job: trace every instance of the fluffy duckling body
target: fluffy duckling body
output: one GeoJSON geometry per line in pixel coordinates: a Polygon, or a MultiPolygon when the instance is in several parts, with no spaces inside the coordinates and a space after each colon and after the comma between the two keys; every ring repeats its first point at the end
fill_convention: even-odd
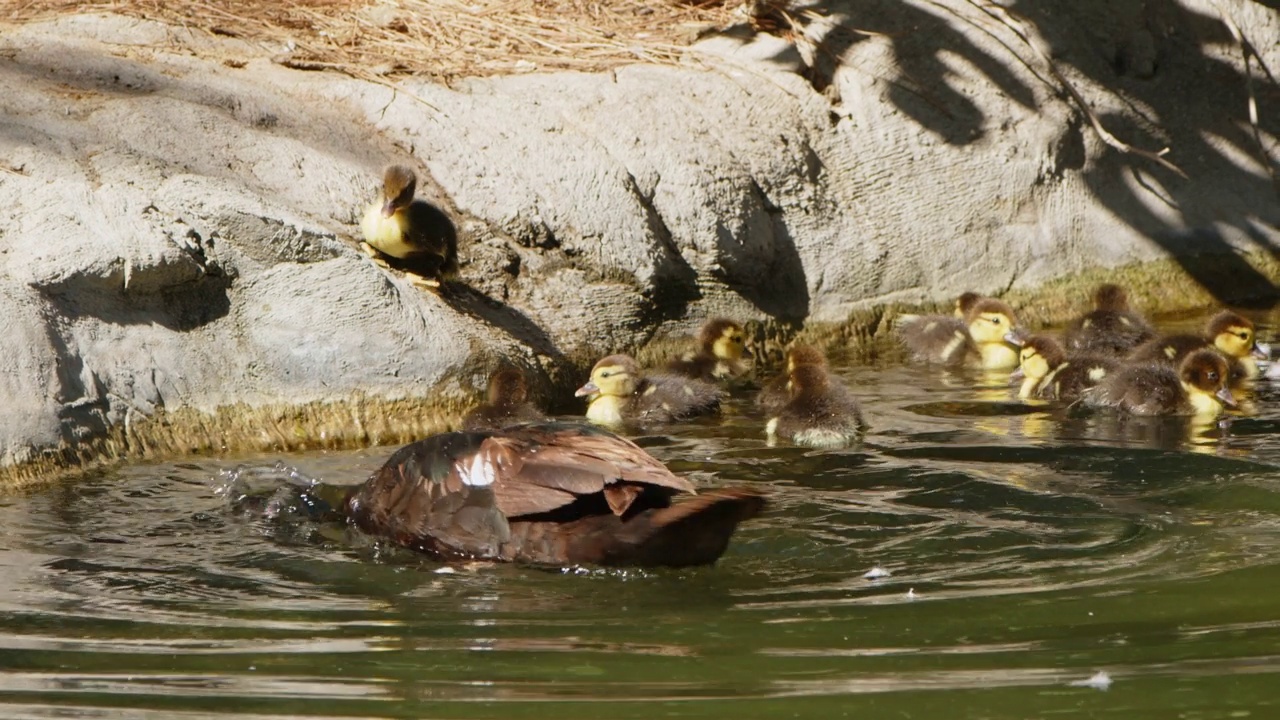
{"type": "Polygon", "coordinates": [[[828,365],[825,355],[814,347],[806,345],[797,345],[789,349],[786,354],[786,367],[783,372],[765,382],[756,399],[756,404],[763,409],[767,416],[772,417],[790,401],[788,386],[790,375],[796,367],[806,365],[817,366],[825,371],[828,365]]]}
{"type": "Polygon", "coordinates": [[[923,361],[953,366],[972,365],[988,370],[1008,370],[1017,366],[1019,359],[1017,345],[1007,339],[1008,333],[1017,332],[1015,313],[1006,303],[990,298],[980,298],[973,303],[964,319],[939,315],[930,316],[904,315],[898,321],[899,336],[915,357],[923,361]]]}
{"type": "Polygon", "coordinates": [[[742,359],[745,347],[745,334],[741,324],[724,318],[715,318],[704,324],[699,334],[697,350],[669,363],[666,369],[671,373],[708,382],[714,382],[738,377],[746,371],[746,365],[742,359]]]}
{"type": "Polygon", "coordinates": [[[1238,407],[1228,385],[1229,366],[1225,357],[1216,350],[1204,348],[1188,353],[1176,369],[1164,363],[1144,362],[1127,365],[1103,379],[1099,384],[1084,391],[1081,398],[1091,407],[1111,407],[1135,415],[1188,415],[1210,420],[1221,414],[1224,408],[1238,407]]]}
{"type": "Polygon", "coordinates": [[[1140,345],[1157,337],[1156,331],[1144,318],[1131,310],[1125,290],[1120,286],[1112,284],[1103,284],[1096,289],[1093,298],[1094,310],[1075,320],[1067,328],[1064,334],[1066,350],[1073,354],[1090,354],[1123,357],[1140,345]]]}
{"type": "Polygon", "coordinates": [[[1118,370],[1121,364],[1118,359],[1099,355],[1068,355],[1061,345],[1048,335],[1034,335],[1024,341],[1020,351],[1020,366],[1011,378],[1020,380],[1019,397],[1024,400],[1037,399],[1072,402],[1079,398],[1083,390],[1099,383],[1108,375],[1118,370]]]}
{"type": "Polygon", "coordinates": [[[642,375],[634,359],[626,355],[613,355],[602,359],[593,367],[589,381],[576,391],[576,396],[588,396],[587,419],[593,423],[609,427],[619,427],[631,421],[642,423],[669,423],[718,412],[722,396],[720,389],[711,383],[671,374],[661,373],[642,375]]]}
{"type": "Polygon", "coordinates": [[[796,365],[789,371],[787,387],[789,399],[767,423],[766,432],[770,439],[783,438],[796,444],[819,448],[845,447],[857,440],[865,427],[859,403],[849,391],[821,365],[796,365]]]}
{"type": "Polygon", "coordinates": [[[544,414],[528,400],[528,386],[523,372],[516,368],[508,367],[494,371],[488,381],[486,402],[470,411],[463,419],[462,426],[464,430],[496,429],[519,423],[544,419],[544,414]]]}
{"type": "Polygon", "coordinates": [[[696,494],[691,482],[674,474],[634,443],[594,427],[567,423],[535,423],[488,431],[443,433],[403,447],[363,484],[349,492],[342,506],[348,519],[362,530],[438,559],[512,561],[543,565],[680,566],[711,564],[723,553],[737,524],[758,514],[766,502],[758,492],[748,489],[727,489],[696,494]]]}
{"type": "Polygon", "coordinates": [[[419,276],[424,284],[438,286],[439,280],[457,273],[457,236],[453,224],[443,212],[429,203],[414,198],[417,179],[413,169],[400,165],[392,165],[385,170],[381,198],[367,207],[360,228],[367,248],[372,248],[391,265],[419,276]]]}
{"type": "Polygon", "coordinates": [[[1230,374],[1233,386],[1240,387],[1258,377],[1260,373],[1257,359],[1266,359],[1267,353],[1257,344],[1253,322],[1235,312],[1223,311],[1208,321],[1203,335],[1187,334],[1177,334],[1160,337],[1147,342],[1134,349],[1127,359],[1137,362],[1156,362],[1176,366],[1189,354],[1197,350],[1210,347],[1215,348],[1227,357],[1232,366],[1230,374]]]}

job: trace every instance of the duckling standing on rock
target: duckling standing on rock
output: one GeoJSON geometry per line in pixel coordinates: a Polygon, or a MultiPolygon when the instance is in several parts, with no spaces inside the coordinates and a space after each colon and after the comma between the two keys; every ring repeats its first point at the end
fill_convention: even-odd
{"type": "Polygon", "coordinates": [[[1231,377],[1233,386],[1239,387],[1258,377],[1260,373],[1257,359],[1267,359],[1268,353],[1256,342],[1254,322],[1232,311],[1223,311],[1209,320],[1206,326],[1204,335],[1186,334],[1169,335],[1151,340],[1136,348],[1127,358],[1132,362],[1159,362],[1175,366],[1191,352],[1202,348],[1213,347],[1225,354],[1232,364],[1231,377]]]}
{"type": "Polygon", "coordinates": [[[532,404],[528,402],[528,389],[526,379],[522,371],[513,367],[505,367],[497,370],[489,377],[487,391],[487,402],[469,412],[462,421],[463,430],[496,429],[523,422],[529,422],[544,419],[544,415],[532,404]]]}
{"type": "Polygon", "coordinates": [[[684,566],[714,563],[722,554],[738,524],[757,515],[766,503],[762,495],[751,489],[714,490],[695,495],[694,487],[632,442],[596,428],[568,423],[535,423],[495,431],[443,433],[401,448],[363,484],[349,492],[343,505],[347,518],[362,530],[441,560],[497,560],[549,565],[684,566]],[[694,497],[673,503],[680,494],[694,497]]]}
{"type": "Polygon", "coordinates": [[[1212,420],[1222,413],[1224,408],[1236,409],[1237,403],[1228,386],[1229,367],[1226,358],[1216,350],[1204,348],[1188,353],[1176,369],[1167,364],[1150,362],[1127,365],[1103,379],[1099,384],[1084,391],[1081,396],[1087,406],[1110,407],[1135,415],[1190,415],[1203,420],[1212,420]]]}
{"type": "Polygon", "coordinates": [[[635,360],[629,356],[619,354],[603,358],[592,369],[589,381],[577,390],[575,396],[588,396],[587,419],[594,423],[610,427],[618,427],[629,421],[644,423],[668,423],[719,412],[722,394],[720,389],[711,383],[670,374],[656,373],[642,376],[635,360]]]}
{"type": "Polygon", "coordinates": [[[801,445],[818,448],[832,448],[849,446],[860,436],[864,427],[860,406],[852,394],[820,364],[796,365],[789,371],[787,385],[789,400],[765,426],[771,443],[779,437],[801,445]]]}
{"type": "Polygon", "coordinates": [[[739,323],[723,318],[716,318],[705,323],[700,331],[697,350],[669,363],[666,368],[669,372],[690,378],[711,382],[737,377],[745,372],[746,366],[742,359],[745,346],[745,337],[743,329],[739,323]]]}
{"type": "Polygon", "coordinates": [[[1020,336],[1013,311],[1006,303],[990,298],[983,298],[974,302],[963,320],[948,316],[903,315],[898,320],[899,335],[909,350],[921,361],[955,366],[966,364],[975,365],[987,370],[1001,370],[1012,369],[1018,365],[1018,348],[1006,338],[1012,332],[1015,339],[1020,336]]]}
{"type": "Polygon", "coordinates": [[[1117,359],[1101,356],[1076,355],[1068,356],[1059,343],[1048,335],[1034,335],[1024,340],[1020,352],[1020,366],[1011,376],[1011,380],[1020,381],[1019,398],[1024,400],[1039,399],[1072,402],[1079,398],[1082,391],[1099,383],[1109,374],[1116,371],[1122,363],[1117,359]]]}
{"type": "Polygon", "coordinates": [[[442,211],[428,203],[414,198],[417,180],[415,172],[404,165],[392,165],[385,170],[381,201],[370,204],[363,217],[361,229],[365,242],[362,246],[365,252],[378,260],[380,254],[388,265],[412,274],[414,284],[438,288],[441,280],[457,273],[457,236],[453,224],[442,211]]]}
{"type": "Polygon", "coordinates": [[[1157,337],[1157,333],[1145,319],[1130,309],[1126,292],[1122,287],[1114,284],[1101,284],[1095,291],[1093,298],[1094,310],[1077,319],[1066,329],[1064,336],[1067,351],[1071,353],[1109,355],[1122,358],[1140,345],[1157,337]]]}

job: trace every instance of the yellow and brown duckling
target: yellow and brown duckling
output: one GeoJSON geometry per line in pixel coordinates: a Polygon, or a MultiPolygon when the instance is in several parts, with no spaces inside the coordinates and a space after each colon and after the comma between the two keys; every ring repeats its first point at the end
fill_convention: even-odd
{"type": "Polygon", "coordinates": [[[1259,376],[1260,371],[1257,360],[1267,358],[1268,353],[1257,343],[1254,322],[1232,311],[1222,311],[1207,322],[1203,335],[1187,334],[1168,335],[1151,340],[1134,349],[1127,359],[1137,362],[1155,362],[1176,365],[1191,352],[1208,347],[1216,348],[1231,361],[1231,380],[1233,387],[1241,387],[1259,376]]]}
{"type": "Polygon", "coordinates": [[[665,370],[675,374],[708,382],[715,382],[740,376],[746,371],[746,364],[743,360],[745,345],[745,334],[742,326],[737,322],[723,318],[715,318],[706,322],[700,330],[697,350],[669,363],[665,370]]]}
{"type": "Polygon", "coordinates": [[[792,371],[798,366],[813,365],[825,370],[828,366],[827,360],[824,354],[816,348],[808,345],[796,345],[786,351],[786,368],[779,374],[765,382],[756,398],[756,405],[764,410],[768,417],[772,417],[790,401],[788,385],[792,371]]]}
{"type": "Polygon", "coordinates": [[[463,418],[462,429],[467,430],[496,429],[519,423],[545,419],[545,415],[528,400],[528,385],[524,374],[520,369],[512,367],[503,367],[492,373],[488,379],[487,398],[485,403],[473,409],[463,418]]]}
{"type": "Polygon", "coordinates": [[[1143,362],[1129,364],[1110,374],[1094,387],[1084,390],[1081,396],[1087,406],[1115,408],[1134,415],[1188,415],[1204,420],[1216,418],[1226,409],[1235,409],[1238,405],[1228,385],[1229,366],[1226,358],[1216,349],[1202,348],[1188,353],[1176,368],[1165,363],[1143,362]]]}
{"type": "Polygon", "coordinates": [[[989,370],[1007,370],[1018,366],[1018,347],[1007,338],[1013,332],[1015,339],[1021,335],[1013,310],[1004,302],[991,298],[981,298],[974,301],[964,319],[940,315],[902,315],[897,324],[900,337],[916,358],[922,361],[953,366],[970,365],[989,370]]]}
{"type": "Polygon", "coordinates": [[[1108,375],[1118,370],[1121,365],[1120,359],[1098,355],[1069,355],[1055,339],[1047,335],[1033,335],[1022,342],[1019,367],[1011,376],[1011,380],[1020,383],[1018,397],[1024,400],[1038,399],[1072,402],[1079,398],[1082,391],[1099,383],[1108,375]]]}
{"type": "Polygon", "coordinates": [[[392,165],[385,170],[382,192],[379,200],[368,206],[361,223],[365,252],[376,258],[381,258],[389,265],[412,274],[416,284],[438,287],[441,280],[457,274],[457,240],[455,227],[446,214],[431,204],[414,197],[417,183],[416,173],[410,168],[402,165],[392,165]]]}
{"type": "Polygon", "coordinates": [[[1097,287],[1093,295],[1094,309],[1071,323],[1064,333],[1066,350],[1073,354],[1091,354],[1124,357],[1140,345],[1157,337],[1156,331],[1145,319],[1130,308],[1126,291],[1121,286],[1113,284],[1103,284],[1097,287]]]}
{"type": "Polygon", "coordinates": [[[676,422],[703,415],[716,414],[719,410],[723,392],[716,386],[707,382],[666,373],[642,374],[635,360],[629,356],[618,354],[603,358],[592,369],[589,381],[577,390],[575,395],[588,397],[587,419],[595,424],[611,427],[618,427],[631,422],[643,424],[676,422]]]}
{"type": "Polygon", "coordinates": [[[349,492],[343,505],[348,520],[364,531],[441,560],[483,560],[523,562],[543,565],[684,566],[714,563],[724,551],[738,524],[759,514],[766,501],[752,489],[722,489],[696,494],[692,483],[676,475],[634,443],[599,429],[577,424],[548,422],[513,426],[500,430],[443,433],[401,448],[363,484],[349,492]]]}
{"type": "Polygon", "coordinates": [[[792,367],[788,374],[788,400],[766,424],[766,432],[771,442],[776,438],[788,440],[798,445],[820,448],[847,447],[860,437],[865,427],[859,403],[849,390],[820,364],[804,364],[792,367]]]}

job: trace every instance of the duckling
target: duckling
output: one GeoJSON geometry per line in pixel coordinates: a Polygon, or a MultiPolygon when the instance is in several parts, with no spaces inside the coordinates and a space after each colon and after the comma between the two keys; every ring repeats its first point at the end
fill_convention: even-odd
{"type": "Polygon", "coordinates": [[[1017,346],[1005,338],[1012,331],[1015,338],[1020,337],[1014,312],[1007,304],[992,298],[980,298],[973,303],[964,319],[938,315],[928,316],[904,315],[899,318],[898,325],[900,337],[917,358],[926,362],[950,365],[972,364],[987,370],[1002,370],[1014,368],[1018,363],[1017,346]]]}
{"type": "Polygon", "coordinates": [[[762,408],[767,416],[771,417],[781,410],[790,400],[790,394],[788,387],[791,372],[798,366],[807,365],[817,366],[825,370],[828,365],[827,360],[823,353],[816,348],[806,345],[795,345],[786,352],[786,368],[783,372],[767,381],[761,389],[756,399],[756,405],[762,408]]]}
{"type": "Polygon", "coordinates": [[[619,354],[603,358],[592,369],[589,381],[577,390],[575,396],[588,396],[587,420],[597,424],[612,427],[622,426],[626,421],[637,421],[643,423],[668,423],[719,412],[722,393],[717,386],[703,381],[664,373],[655,373],[642,376],[635,360],[629,356],[619,354]]]}
{"type": "Polygon", "coordinates": [[[441,280],[457,274],[457,237],[453,224],[443,212],[429,203],[414,198],[417,179],[413,169],[402,165],[392,165],[385,170],[381,200],[368,206],[362,220],[361,229],[365,241],[361,248],[372,257],[380,258],[389,265],[413,274],[415,284],[439,288],[441,280]]]}
{"type": "Polygon", "coordinates": [[[695,494],[694,486],[628,440],[596,428],[572,423],[543,422],[485,431],[443,433],[403,447],[361,485],[350,491],[341,505],[349,521],[364,531],[441,560],[509,561],[558,566],[586,564],[612,566],[687,566],[713,563],[723,553],[738,524],[759,514],[766,498],[752,489],[724,489],[695,494]],[[681,495],[692,495],[688,500],[672,502],[681,495]]]}
{"type": "Polygon", "coordinates": [[[1215,418],[1226,408],[1235,409],[1238,405],[1228,385],[1229,366],[1226,358],[1215,349],[1201,348],[1186,355],[1176,369],[1164,363],[1146,362],[1130,364],[1107,376],[1097,385],[1084,391],[1081,396],[1086,405],[1094,407],[1113,407],[1134,415],[1190,415],[1207,420],[1215,418]]]}
{"type": "Polygon", "coordinates": [[[1137,362],[1159,362],[1175,366],[1192,351],[1208,347],[1214,347],[1226,355],[1232,365],[1231,375],[1234,388],[1241,388],[1260,375],[1257,359],[1267,359],[1267,354],[1256,341],[1255,328],[1252,321],[1232,311],[1222,311],[1207,322],[1203,335],[1185,334],[1170,335],[1153,339],[1134,349],[1127,359],[1137,362]]]}
{"type": "Polygon", "coordinates": [[[519,423],[544,419],[544,414],[528,401],[528,387],[524,373],[516,367],[503,367],[493,372],[488,379],[487,402],[471,410],[463,419],[462,426],[464,430],[495,429],[519,423]]]}
{"type": "Polygon", "coordinates": [[[1011,380],[1020,382],[1019,398],[1024,400],[1039,399],[1074,402],[1085,388],[1093,386],[1120,367],[1121,362],[1114,358],[1104,356],[1074,355],[1068,356],[1060,344],[1052,337],[1045,335],[1033,335],[1024,341],[1020,350],[1020,366],[1011,376],[1011,380]]]}
{"type": "Polygon", "coordinates": [[[719,380],[730,379],[741,375],[747,370],[742,358],[745,346],[745,337],[743,329],[739,323],[723,318],[715,318],[706,322],[699,333],[698,350],[670,362],[666,368],[669,372],[686,377],[713,383],[719,380]]]}
{"type": "Polygon", "coordinates": [[[1140,345],[1157,337],[1156,331],[1144,318],[1131,310],[1125,290],[1121,286],[1113,284],[1102,284],[1097,287],[1093,295],[1094,309],[1071,323],[1064,333],[1066,348],[1070,353],[1107,355],[1123,357],[1140,345]]]}
{"type": "Polygon", "coordinates": [[[850,392],[821,365],[795,365],[789,372],[787,386],[790,399],[766,425],[766,432],[771,442],[778,436],[800,445],[819,448],[845,447],[857,439],[865,427],[859,403],[850,392]]]}

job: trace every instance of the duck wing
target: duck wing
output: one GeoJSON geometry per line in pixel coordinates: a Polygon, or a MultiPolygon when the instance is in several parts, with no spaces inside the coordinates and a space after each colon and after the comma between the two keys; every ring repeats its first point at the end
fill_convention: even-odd
{"type": "Polygon", "coordinates": [[[493,431],[444,433],[403,447],[346,499],[347,516],[366,532],[386,536],[400,544],[441,557],[500,557],[500,548],[510,540],[510,519],[525,516],[546,516],[559,511],[569,519],[604,507],[603,512],[618,518],[628,512],[639,498],[647,497],[646,505],[666,505],[673,494],[695,492],[691,483],[675,475],[633,442],[596,428],[568,423],[532,423],[493,431]]]}

